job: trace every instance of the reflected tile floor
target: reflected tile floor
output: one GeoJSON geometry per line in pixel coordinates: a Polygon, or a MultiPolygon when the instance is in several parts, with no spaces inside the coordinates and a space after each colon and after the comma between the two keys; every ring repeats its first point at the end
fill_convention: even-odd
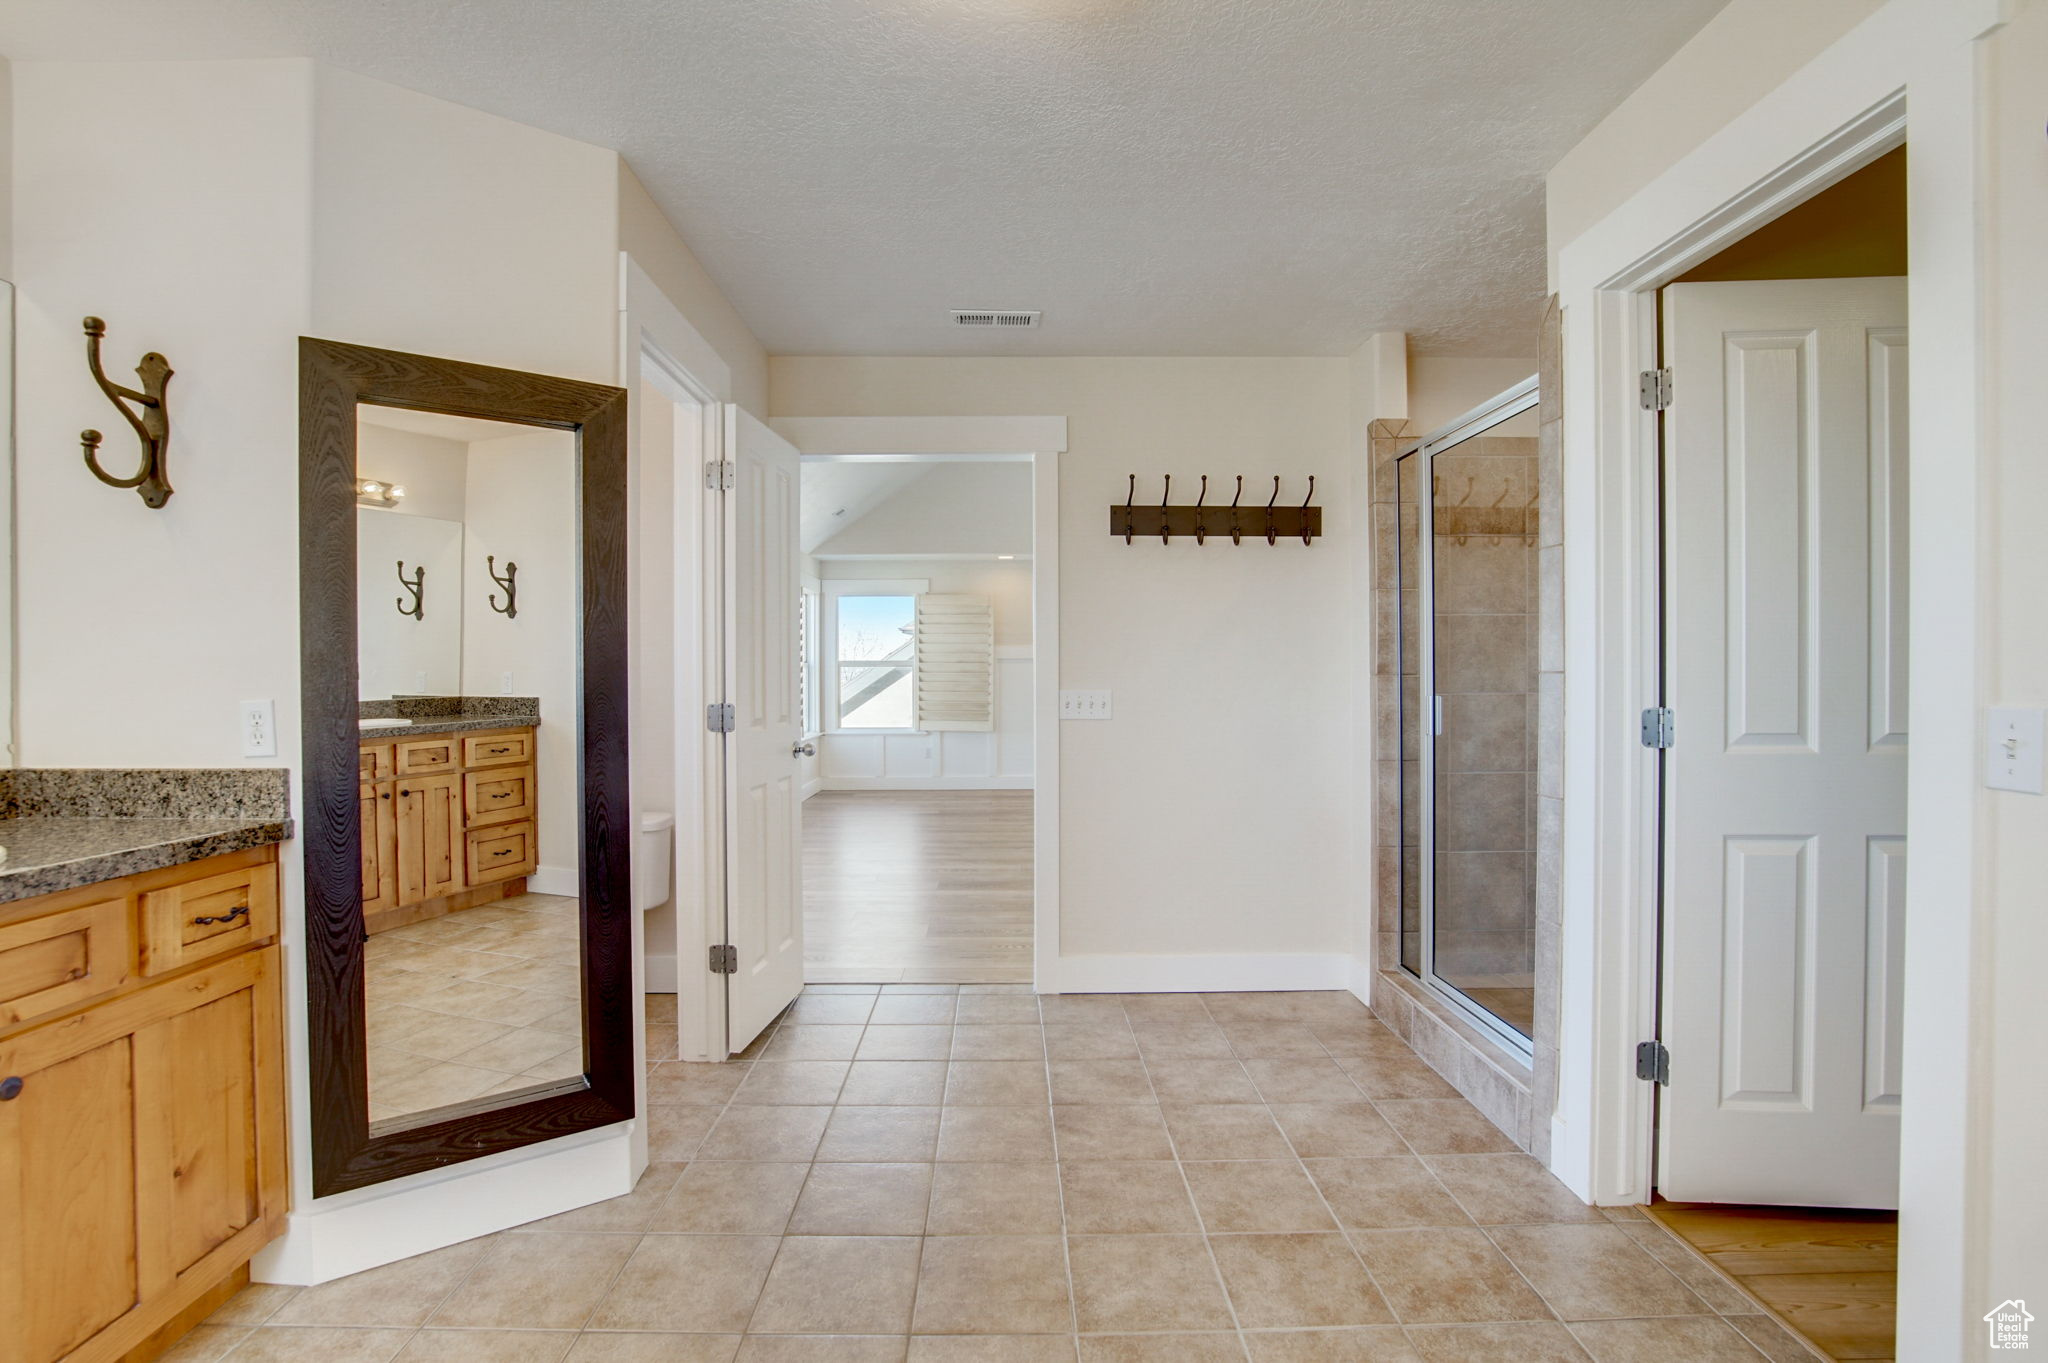
{"type": "Polygon", "coordinates": [[[572,897],[525,893],[380,933],[368,939],[365,956],[371,1122],[383,1122],[488,1095],[529,1088],[582,1073],[578,901],[572,897]]]}
{"type": "Polygon", "coordinates": [[[165,1357],[180,1363],[336,1360],[382,1363],[1469,1363],[1806,1360],[1808,1352],[1703,1260],[1634,1209],[1590,1210],[1497,1132],[1347,994],[1033,996],[1025,986],[812,986],[742,1058],[724,1066],[672,1062],[673,998],[650,998],[649,1127],[654,1163],[631,1195],[311,1289],[249,1287],[165,1357]]]}

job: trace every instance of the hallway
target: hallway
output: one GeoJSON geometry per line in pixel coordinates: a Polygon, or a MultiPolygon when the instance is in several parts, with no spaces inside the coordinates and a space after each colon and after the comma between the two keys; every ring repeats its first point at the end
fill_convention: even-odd
{"type": "MultiPolygon", "coordinates": [[[[1728,1283],[1634,1209],[1589,1210],[1509,1142],[1345,993],[1035,997],[1020,986],[812,986],[744,1059],[723,1066],[650,1062],[652,1164],[633,1195],[311,1289],[248,1287],[167,1357],[177,1363],[338,1360],[358,1363],[1166,1363],[1405,1363],[1803,1359],[1805,1352],[1728,1283]]],[[[650,1024],[654,1044],[673,1042],[672,1008],[650,1024]]]]}

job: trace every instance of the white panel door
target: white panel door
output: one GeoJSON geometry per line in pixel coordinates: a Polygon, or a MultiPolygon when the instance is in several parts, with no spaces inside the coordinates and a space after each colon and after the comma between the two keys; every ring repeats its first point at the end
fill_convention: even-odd
{"type": "Polygon", "coordinates": [[[734,1053],[744,1048],[795,998],[803,985],[800,756],[803,726],[798,658],[799,562],[799,457],[794,447],[735,405],[725,410],[725,440],[736,478],[724,500],[726,695],[735,708],[735,727],[727,741],[727,941],[736,950],[736,969],[728,978],[728,1044],[734,1053]]]}
{"type": "Polygon", "coordinates": [[[1671,1200],[1887,1208],[1896,1206],[1905,864],[1906,463],[1904,279],[1852,279],[1675,285],[1664,291],[1665,350],[1675,390],[1666,425],[1668,566],[1667,691],[1676,719],[1668,782],[1662,1034],[1670,1052],[1670,1082],[1660,1110],[1659,1192],[1671,1200]]]}

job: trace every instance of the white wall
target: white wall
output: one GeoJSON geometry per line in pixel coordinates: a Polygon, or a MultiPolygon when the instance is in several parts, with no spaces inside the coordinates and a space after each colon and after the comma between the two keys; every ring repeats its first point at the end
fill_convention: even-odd
{"type": "Polygon", "coordinates": [[[617,166],[618,246],[633,258],[729,368],[729,388],[714,395],[720,400],[731,401],[759,415],[768,412],[767,354],[760,343],[622,158],[617,166]]]}
{"type": "Polygon", "coordinates": [[[779,357],[771,361],[771,403],[775,416],[1066,415],[1070,439],[1060,464],[1061,684],[1113,691],[1114,721],[1064,724],[1058,793],[1062,850],[1060,948],[1070,964],[1169,986],[1219,962],[1314,972],[1348,962],[1349,932],[1364,895],[1350,870],[1364,778],[1351,751],[1352,632],[1367,623],[1345,576],[1364,524],[1351,514],[1347,360],[1171,358],[979,359],[779,357]],[[1213,501],[1227,501],[1233,475],[1247,474],[1247,502],[1278,473],[1297,504],[1314,473],[1328,537],[1316,544],[1124,544],[1107,533],[1109,504],[1124,501],[1127,473],[1140,474],[1140,497],[1158,498],[1161,473],[1174,474],[1177,501],[1207,472],[1213,501]]]}
{"type": "Polygon", "coordinates": [[[820,557],[855,555],[871,557],[989,553],[1030,554],[1032,546],[1031,501],[1032,467],[1026,462],[940,463],[830,535],[813,550],[820,557]]]}
{"type": "Polygon", "coordinates": [[[577,648],[580,596],[574,437],[564,431],[536,430],[468,444],[462,640],[462,692],[474,696],[536,696],[541,724],[536,732],[538,870],[529,883],[534,892],[573,895],[580,891],[576,876],[582,811],[577,788],[579,742],[577,648]],[[505,598],[490,577],[486,557],[494,557],[497,573],[516,561],[517,616],[510,618],[490,607],[490,597],[505,598]]]}
{"type": "MultiPolygon", "coordinates": [[[[1480,358],[1413,356],[1408,359],[1408,410],[1414,434],[1420,435],[1432,432],[1536,373],[1538,363],[1532,358],[1480,358]]],[[[1533,411],[1511,419],[1494,430],[1495,435],[1536,435],[1538,418],[1533,411]]],[[[1532,356],[1536,337],[1531,336],[1532,356]]]]}
{"type": "Polygon", "coordinates": [[[424,516],[459,522],[464,518],[467,474],[465,463],[467,447],[464,442],[358,420],[358,475],[405,487],[407,495],[389,510],[402,515],[424,516]]]}
{"type": "Polygon", "coordinates": [[[358,694],[360,700],[384,700],[400,694],[452,696],[463,692],[464,528],[460,521],[400,513],[393,509],[358,506],[356,554],[358,694]],[[405,580],[419,582],[418,615],[411,614],[415,595],[401,583],[401,570],[405,580]]]}

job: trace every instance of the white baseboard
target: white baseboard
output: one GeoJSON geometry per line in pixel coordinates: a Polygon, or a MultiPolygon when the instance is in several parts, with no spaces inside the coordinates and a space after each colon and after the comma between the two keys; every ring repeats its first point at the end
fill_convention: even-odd
{"type": "Polygon", "coordinates": [[[804,783],[800,795],[800,800],[807,800],[825,788],[822,779],[814,778],[804,783]]]}
{"type": "Polygon", "coordinates": [[[1347,957],[1347,976],[1344,988],[1369,1009],[1372,1004],[1374,969],[1371,960],[1362,954],[1347,957]]]}
{"type": "Polygon", "coordinates": [[[1192,954],[1188,955],[1070,955],[1057,958],[1055,979],[1037,984],[1044,993],[1235,992],[1319,990],[1352,990],[1353,958],[1345,953],[1192,954]]]}
{"type": "Polygon", "coordinates": [[[643,993],[674,993],[678,991],[679,977],[676,954],[672,953],[649,953],[644,956],[644,970],[643,993]]]}
{"type": "Polygon", "coordinates": [[[284,1236],[259,1252],[250,1269],[254,1281],[305,1286],[315,1285],[628,1193],[635,1183],[629,1127],[622,1125],[505,1155],[463,1163],[361,1191],[319,1200],[289,1212],[284,1236]]]}
{"type": "Polygon", "coordinates": [[[576,868],[541,865],[527,877],[527,890],[531,893],[576,897],[580,896],[582,890],[576,868]]]}
{"type": "Polygon", "coordinates": [[[822,778],[817,784],[818,789],[826,791],[917,790],[1031,790],[1036,785],[1032,776],[978,777],[878,777],[822,778]]]}

